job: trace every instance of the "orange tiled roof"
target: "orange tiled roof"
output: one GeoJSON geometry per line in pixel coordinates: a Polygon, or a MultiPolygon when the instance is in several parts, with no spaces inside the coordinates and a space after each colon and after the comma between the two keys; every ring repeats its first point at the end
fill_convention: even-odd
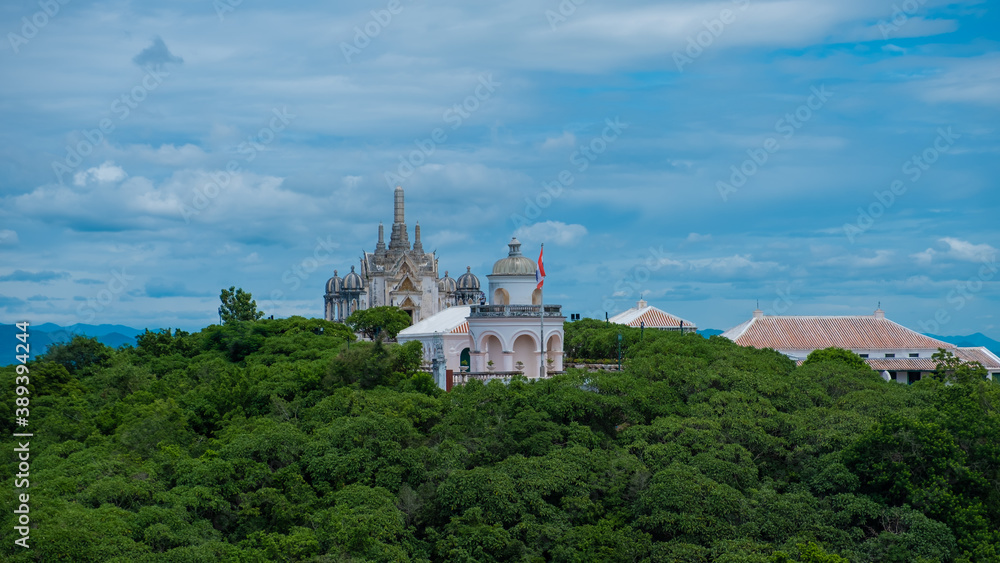
{"type": "Polygon", "coordinates": [[[642,307],[635,307],[625,311],[609,319],[612,323],[622,324],[637,328],[644,325],[647,328],[679,328],[683,320],[685,330],[689,328],[693,330],[697,328],[695,324],[689,321],[669,314],[652,306],[644,306],[642,307]]]}
{"type": "Polygon", "coordinates": [[[957,355],[963,360],[967,362],[977,361],[989,370],[995,370],[1000,369],[1000,357],[994,354],[988,349],[984,347],[965,347],[957,349],[957,355]]]}
{"type": "Polygon", "coordinates": [[[917,333],[883,317],[871,316],[765,316],[754,317],[722,334],[739,345],[780,350],[807,350],[837,347],[848,349],[925,349],[934,350],[938,348],[955,349],[953,345],[917,333]]]}
{"type": "Polygon", "coordinates": [[[461,324],[455,328],[450,331],[450,333],[455,334],[469,334],[469,324],[467,320],[461,324]]]}

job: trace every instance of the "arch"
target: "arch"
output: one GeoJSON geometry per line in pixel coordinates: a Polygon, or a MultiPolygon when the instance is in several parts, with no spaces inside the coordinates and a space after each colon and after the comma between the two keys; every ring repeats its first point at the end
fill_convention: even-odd
{"type": "Polygon", "coordinates": [[[461,352],[459,356],[459,365],[461,370],[468,371],[471,365],[471,355],[469,347],[465,347],[461,352]]]}
{"type": "Polygon", "coordinates": [[[510,297],[509,293],[506,289],[502,288],[498,288],[494,291],[493,300],[493,305],[510,305],[510,297]]]}
{"type": "Polygon", "coordinates": [[[563,363],[562,359],[563,353],[563,336],[558,333],[553,333],[549,335],[546,345],[545,358],[547,370],[561,371],[563,368],[563,363]]]}
{"type": "Polygon", "coordinates": [[[542,301],[542,290],[537,288],[533,290],[531,295],[532,305],[541,305],[542,301]]]}
{"type": "Polygon", "coordinates": [[[493,370],[503,370],[503,346],[501,340],[495,334],[489,334],[483,337],[483,344],[479,349],[485,352],[484,363],[484,367],[490,361],[494,362],[493,370]]]}
{"type": "Polygon", "coordinates": [[[533,335],[525,333],[518,336],[514,339],[512,347],[513,355],[513,361],[515,364],[519,361],[523,362],[523,372],[526,377],[537,377],[539,373],[537,340],[533,335]]]}

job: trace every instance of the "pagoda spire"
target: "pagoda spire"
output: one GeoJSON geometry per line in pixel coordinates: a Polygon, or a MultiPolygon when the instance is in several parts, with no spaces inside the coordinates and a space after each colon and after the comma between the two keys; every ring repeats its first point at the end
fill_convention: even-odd
{"type": "Polygon", "coordinates": [[[405,222],[404,197],[404,192],[401,186],[396,186],[394,193],[394,220],[391,233],[389,247],[389,251],[406,251],[410,250],[407,229],[405,222]]]}

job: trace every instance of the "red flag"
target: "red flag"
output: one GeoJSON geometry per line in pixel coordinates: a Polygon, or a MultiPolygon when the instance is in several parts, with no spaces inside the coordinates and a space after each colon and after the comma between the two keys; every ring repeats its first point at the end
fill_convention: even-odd
{"type": "Polygon", "coordinates": [[[539,253],[538,263],[538,267],[536,271],[536,278],[537,284],[536,289],[541,289],[544,282],[545,273],[543,265],[543,245],[539,253]]]}

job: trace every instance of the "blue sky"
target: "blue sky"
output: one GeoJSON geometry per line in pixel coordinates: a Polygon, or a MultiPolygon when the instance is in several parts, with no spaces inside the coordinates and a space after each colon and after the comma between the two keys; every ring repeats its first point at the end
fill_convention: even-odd
{"type": "Polygon", "coordinates": [[[0,320],[198,328],[215,321],[220,288],[236,285],[252,292],[266,314],[321,316],[323,285],[335,268],[342,274],[375,244],[378,221],[392,222],[392,185],[402,179],[410,228],[420,221],[426,250],[437,250],[441,271],[487,273],[515,232],[531,257],[546,242],[546,301],[595,318],[631,307],[641,293],[653,304],[707,328],[728,329],[749,317],[758,300],[765,312],[802,315],[870,314],[880,302],[888,317],[923,332],[1000,336],[998,181],[1000,170],[1000,20],[997,2],[760,0],[711,2],[512,1],[494,5],[400,0],[353,3],[208,0],[151,3],[54,1],[48,3],[9,1],[0,6],[0,117],[0,320]]]}

